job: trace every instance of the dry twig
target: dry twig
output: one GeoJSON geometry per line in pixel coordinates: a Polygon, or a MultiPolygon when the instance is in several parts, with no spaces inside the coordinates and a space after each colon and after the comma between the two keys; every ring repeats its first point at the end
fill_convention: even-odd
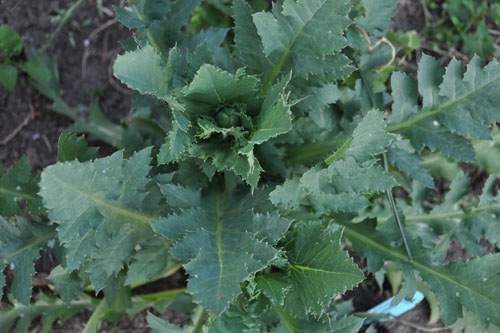
{"type": "Polygon", "coordinates": [[[17,134],[19,134],[22,129],[29,124],[30,121],[35,118],[36,114],[34,108],[31,104],[29,104],[30,110],[28,114],[22,122],[9,134],[2,140],[0,141],[0,145],[7,145],[7,143],[11,141],[17,134]]]}

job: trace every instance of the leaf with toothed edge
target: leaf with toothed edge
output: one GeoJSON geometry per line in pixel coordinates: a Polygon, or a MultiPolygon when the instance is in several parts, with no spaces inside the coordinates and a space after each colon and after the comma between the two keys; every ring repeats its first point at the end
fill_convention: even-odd
{"type": "Polygon", "coordinates": [[[273,63],[273,73],[282,72],[293,70],[294,74],[303,78],[307,78],[311,75],[325,75],[325,70],[331,66],[323,66],[332,61],[340,50],[349,44],[344,36],[344,31],[351,22],[348,16],[349,6],[347,2],[342,0],[299,0],[297,1],[286,1],[275,4],[272,13],[260,12],[252,15],[254,24],[261,39],[264,53],[273,63]]]}
{"type": "Polygon", "coordinates": [[[500,103],[500,95],[490,93],[500,89],[500,63],[494,60],[484,67],[482,61],[478,56],[473,57],[466,68],[456,60],[452,60],[446,68],[442,68],[436,60],[429,56],[424,55],[419,63],[418,78],[418,83],[409,77],[402,74],[394,74],[392,81],[394,103],[388,128],[389,132],[399,132],[409,138],[413,146],[419,151],[425,146],[429,147],[432,151],[439,151],[453,158],[464,161],[471,162],[475,160],[474,151],[468,137],[479,139],[491,139],[489,125],[500,121],[500,114],[496,108],[500,103]],[[419,94],[422,99],[422,108],[419,107],[419,94]]]}
{"type": "MultiPolygon", "coordinates": [[[[20,302],[25,305],[29,304],[31,298],[32,288],[32,277],[35,272],[34,261],[39,258],[41,249],[47,246],[48,243],[56,237],[54,227],[29,221],[21,217],[17,217],[15,225],[0,216],[0,263],[3,271],[4,265],[8,265],[14,273],[14,277],[10,289],[14,297],[20,302]]],[[[0,291],[5,285],[5,276],[0,272],[0,291]]]]}
{"type": "Polygon", "coordinates": [[[188,291],[194,295],[194,299],[215,314],[220,314],[226,310],[231,302],[240,294],[240,283],[265,267],[277,256],[278,251],[272,245],[281,237],[288,227],[290,222],[285,219],[269,213],[254,213],[252,206],[253,197],[247,193],[231,192],[214,190],[204,195],[200,206],[185,209],[153,223],[154,230],[160,234],[175,242],[172,251],[173,256],[184,262],[186,270],[190,276],[188,284],[188,291]],[[261,228],[264,223],[267,229],[261,228]]]}
{"type": "Polygon", "coordinates": [[[140,242],[147,242],[153,233],[148,224],[156,218],[142,211],[143,202],[147,195],[146,186],[150,181],[148,177],[151,148],[146,148],[127,159],[123,159],[123,152],[117,152],[109,157],[82,163],[75,161],[56,164],[45,169],[41,177],[41,195],[48,210],[49,218],[57,223],[59,240],[66,250],[67,269],[72,270],[77,269],[86,263],[86,269],[90,274],[90,279],[97,291],[105,288],[111,276],[119,273],[128,262],[140,242]],[[73,207],[70,211],[67,207],[73,207]]]}
{"type": "Polygon", "coordinates": [[[445,324],[451,324],[462,316],[462,306],[475,313],[485,327],[491,322],[496,325],[500,325],[500,290],[496,287],[500,282],[500,254],[491,254],[464,262],[460,260],[445,266],[432,265],[428,258],[429,252],[433,249],[427,249],[418,244],[411,245],[414,255],[413,261],[409,261],[403,246],[393,246],[389,247],[385,244],[395,243],[393,239],[389,239],[387,234],[375,230],[371,224],[367,223],[346,225],[344,235],[353,245],[353,249],[357,251],[362,255],[367,257],[369,271],[376,271],[381,268],[384,260],[392,260],[413,268],[431,288],[439,299],[441,318],[445,324]]]}
{"type": "Polygon", "coordinates": [[[0,215],[7,216],[13,216],[20,213],[19,204],[25,200],[28,205],[29,211],[33,214],[40,214],[43,210],[41,198],[37,195],[38,189],[39,191],[36,178],[32,176],[32,169],[29,161],[27,157],[23,157],[18,163],[5,172],[1,163],[0,164],[0,215]]]}
{"type": "Polygon", "coordinates": [[[297,235],[292,252],[294,256],[290,266],[290,279],[292,287],[285,297],[285,309],[295,316],[305,318],[309,315],[320,316],[325,312],[333,297],[351,289],[363,280],[363,274],[349,256],[346,251],[342,249],[341,240],[342,235],[340,231],[332,233],[324,230],[320,223],[312,223],[296,231],[297,235]]]}

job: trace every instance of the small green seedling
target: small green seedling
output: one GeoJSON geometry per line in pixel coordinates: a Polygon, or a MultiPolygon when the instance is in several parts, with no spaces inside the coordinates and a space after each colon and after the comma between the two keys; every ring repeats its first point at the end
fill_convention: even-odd
{"type": "Polygon", "coordinates": [[[18,33],[10,26],[6,24],[2,24],[0,27],[0,85],[9,91],[12,91],[16,85],[18,77],[18,72],[16,58],[22,53],[24,45],[22,40],[18,33]]]}

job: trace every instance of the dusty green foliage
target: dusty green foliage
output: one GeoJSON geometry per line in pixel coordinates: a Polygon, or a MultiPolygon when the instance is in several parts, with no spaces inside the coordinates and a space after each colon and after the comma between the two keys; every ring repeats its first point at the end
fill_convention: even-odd
{"type": "Polygon", "coordinates": [[[19,56],[23,49],[24,44],[21,38],[13,28],[5,24],[1,24],[0,27],[0,85],[9,91],[13,90],[17,82],[18,74],[16,67],[16,62],[12,59],[19,56]]]}
{"type": "MultiPolygon", "coordinates": [[[[364,275],[345,250],[346,244],[368,261],[367,272],[384,274],[384,267],[399,270],[404,281],[396,299],[412,296],[417,288],[427,288],[426,294],[437,299],[441,319],[447,324],[471,321],[486,329],[500,324],[499,255],[483,255],[482,241],[498,246],[500,206],[494,156],[498,156],[498,131],[493,125],[499,121],[500,63],[484,64],[476,56],[466,67],[454,60],[444,69],[432,57],[422,57],[416,78],[400,72],[393,73],[387,88],[377,72],[391,59],[384,45],[373,47],[379,38],[385,36],[396,2],[387,0],[378,12],[380,2],[365,0],[355,10],[344,0],[285,0],[276,2],[270,11],[257,10],[259,4],[236,0],[229,7],[224,1],[210,1],[233,26],[212,29],[198,1],[129,0],[129,7],[116,8],[118,20],[136,32],[134,39],[125,43],[127,51],[116,59],[114,75],[134,91],[130,126],[119,131],[114,145],[125,148],[108,157],[96,158],[96,152],[77,136],[62,136],[59,146],[59,162],[41,172],[40,193],[47,214],[37,218],[49,224],[30,221],[29,210],[18,209],[19,200],[7,201],[3,215],[23,215],[1,220],[7,235],[0,239],[0,257],[14,270],[15,281],[10,290],[13,297],[26,305],[29,301],[29,280],[39,248],[54,244],[61,264],[49,275],[61,299],[70,305],[79,300],[82,290],[103,291],[105,299],[95,301],[87,331],[96,331],[100,320],[112,320],[152,305],[164,312],[168,305],[191,314],[191,323],[181,329],[150,314],[148,318],[153,332],[228,332],[356,332],[364,321],[350,313],[337,297],[362,282],[364,275]],[[187,300],[183,290],[132,298],[130,289],[172,274],[182,264],[188,274],[187,300]],[[480,196],[470,195],[469,180],[457,165],[457,161],[476,162],[491,173],[480,196]],[[435,185],[435,170],[445,170],[453,180],[443,201],[429,205],[435,185]],[[444,264],[449,242],[458,241],[473,258],[444,264]],[[392,191],[400,186],[407,194],[395,199],[392,191]],[[434,158],[439,153],[450,159],[434,158]]],[[[36,182],[28,186],[15,174],[30,172],[23,163],[0,177],[2,196],[20,184],[20,190],[36,193],[36,182]]],[[[41,202],[34,193],[32,205],[41,202]]]]}
{"type": "Polygon", "coordinates": [[[449,57],[452,57],[454,52],[461,52],[467,57],[471,58],[475,54],[488,59],[498,56],[498,51],[495,50],[495,31],[498,30],[498,23],[500,20],[500,5],[498,2],[489,0],[463,0],[459,1],[447,0],[440,2],[432,0],[423,1],[425,19],[427,24],[423,29],[424,38],[434,42],[431,47],[437,50],[441,49],[446,52],[450,49],[449,57]]]}

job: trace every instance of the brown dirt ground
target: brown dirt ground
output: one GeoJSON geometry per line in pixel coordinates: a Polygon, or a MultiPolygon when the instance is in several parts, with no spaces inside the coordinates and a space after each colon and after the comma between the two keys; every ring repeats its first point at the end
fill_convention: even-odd
{"type": "MultiPolygon", "coordinates": [[[[95,35],[87,49],[83,44],[96,29],[110,23],[113,18],[105,14],[99,16],[96,0],[87,0],[78,10],[70,22],[59,34],[47,51],[49,55],[55,58],[58,64],[63,97],[70,106],[89,105],[90,99],[94,94],[100,94],[100,106],[111,119],[118,122],[126,116],[130,107],[130,96],[119,89],[111,75],[110,68],[115,55],[122,49],[118,42],[130,33],[118,23],[113,24],[95,35]]],[[[14,164],[24,155],[28,156],[34,168],[38,170],[56,161],[56,151],[58,136],[71,124],[68,119],[50,110],[50,102],[31,87],[27,76],[22,74],[14,92],[8,93],[0,87],[0,140],[4,139],[26,120],[26,125],[6,145],[0,146],[0,161],[7,166],[14,164]],[[31,109],[35,114],[34,119],[28,119],[31,109]]],[[[74,1],[66,0],[45,0],[41,1],[21,0],[0,0],[0,20],[13,26],[21,35],[26,45],[36,48],[40,47],[57,25],[51,21],[71,5],[74,1]]],[[[103,1],[103,7],[111,10],[111,5],[119,4],[119,0],[103,1]]]]}

